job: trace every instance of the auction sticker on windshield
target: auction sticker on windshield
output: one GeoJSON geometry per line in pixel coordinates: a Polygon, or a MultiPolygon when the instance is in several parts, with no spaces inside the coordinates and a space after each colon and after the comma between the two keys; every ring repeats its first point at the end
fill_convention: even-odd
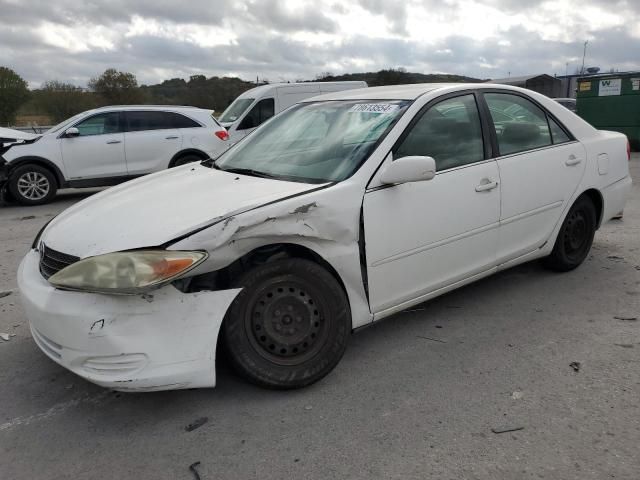
{"type": "Polygon", "coordinates": [[[372,104],[362,104],[354,105],[349,111],[349,113],[377,113],[384,114],[396,112],[400,108],[399,105],[394,104],[382,103],[376,103],[372,104]]]}

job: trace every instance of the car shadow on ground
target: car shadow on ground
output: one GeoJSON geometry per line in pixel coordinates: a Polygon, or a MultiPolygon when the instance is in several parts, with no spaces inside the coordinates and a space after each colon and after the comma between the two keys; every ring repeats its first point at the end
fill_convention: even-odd
{"type": "Polygon", "coordinates": [[[52,207],[53,206],[63,206],[64,203],[69,203],[68,206],[93,195],[103,190],[102,188],[91,188],[87,189],[61,189],[52,200],[46,204],[35,206],[27,206],[21,205],[10,199],[6,199],[0,203],[0,208],[9,208],[22,209],[26,212],[31,209],[52,207]]]}
{"type": "MultiPolygon", "coordinates": [[[[135,393],[110,391],[94,385],[70,373],[47,358],[33,345],[34,361],[28,366],[31,372],[40,372],[39,378],[49,377],[50,397],[61,403],[70,398],[88,398],[87,405],[105,415],[111,410],[142,418],[148,417],[149,421],[159,415],[180,416],[181,412],[209,410],[214,406],[232,405],[248,407],[263,402],[270,405],[316,395],[324,389],[332,391],[347,387],[347,371],[361,370],[365,378],[371,366],[366,366],[375,351],[375,361],[393,364],[396,352],[417,338],[438,342],[437,334],[419,337],[424,331],[441,332],[439,324],[445,324],[447,328],[463,328],[466,319],[478,314],[478,303],[498,303],[506,285],[511,289],[526,289],[523,283],[544,282],[549,278],[558,275],[542,268],[539,262],[531,262],[502,272],[408,309],[353,334],[347,353],[335,371],[317,383],[301,390],[289,391],[266,390],[248,383],[236,376],[224,353],[218,355],[216,366],[217,384],[215,389],[178,390],[147,393],[135,393]],[[92,398],[99,398],[95,405],[92,398]]],[[[35,389],[42,388],[42,383],[38,382],[26,388],[28,396],[40,396],[35,389]]],[[[450,348],[448,355],[456,355],[455,348],[450,348]]],[[[29,398],[24,398],[25,403],[29,403],[29,398]]],[[[111,428],[105,424],[103,428],[111,428]]]]}

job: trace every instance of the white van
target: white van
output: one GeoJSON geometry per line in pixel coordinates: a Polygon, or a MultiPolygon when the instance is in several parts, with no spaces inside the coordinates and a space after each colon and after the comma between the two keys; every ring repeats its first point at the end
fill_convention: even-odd
{"type": "Polygon", "coordinates": [[[305,99],[326,93],[368,87],[367,83],[363,81],[341,81],[339,82],[318,82],[269,84],[253,88],[239,95],[229,107],[218,118],[219,123],[227,129],[231,142],[236,142],[252,131],[262,123],[276,114],[305,99]]]}

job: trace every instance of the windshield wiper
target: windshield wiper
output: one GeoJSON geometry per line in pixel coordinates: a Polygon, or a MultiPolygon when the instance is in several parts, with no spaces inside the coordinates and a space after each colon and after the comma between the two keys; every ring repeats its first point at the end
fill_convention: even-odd
{"type": "Polygon", "coordinates": [[[235,168],[223,169],[219,167],[213,163],[214,167],[226,172],[258,177],[265,178],[278,179],[279,177],[271,174],[251,169],[247,168],[235,168]]]}

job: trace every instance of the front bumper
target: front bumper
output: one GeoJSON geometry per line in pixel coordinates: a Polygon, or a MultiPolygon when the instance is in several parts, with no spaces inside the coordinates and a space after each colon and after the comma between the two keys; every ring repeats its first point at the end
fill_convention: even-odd
{"type": "Polygon", "coordinates": [[[62,366],[93,383],[120,391],[151,391],[215,386],[215,358],[218,333],[226,311],[241,289],[184,294],[170,284],[143,296],[121,296],[62,291],[52,287],[39,273],[39,254],[32,249],[22,261],[18,273],[18,283],[25,312],[29,320],[34,341],[46,355],[62,366]]]}
{"type": "Polygon", "coordinates": [[[0,197],[1,197],[6,183],[8,179],[8,171],[9,169],[8,164],[4,158],[1,155],[3,152],[0,144],[0,197]]]}

